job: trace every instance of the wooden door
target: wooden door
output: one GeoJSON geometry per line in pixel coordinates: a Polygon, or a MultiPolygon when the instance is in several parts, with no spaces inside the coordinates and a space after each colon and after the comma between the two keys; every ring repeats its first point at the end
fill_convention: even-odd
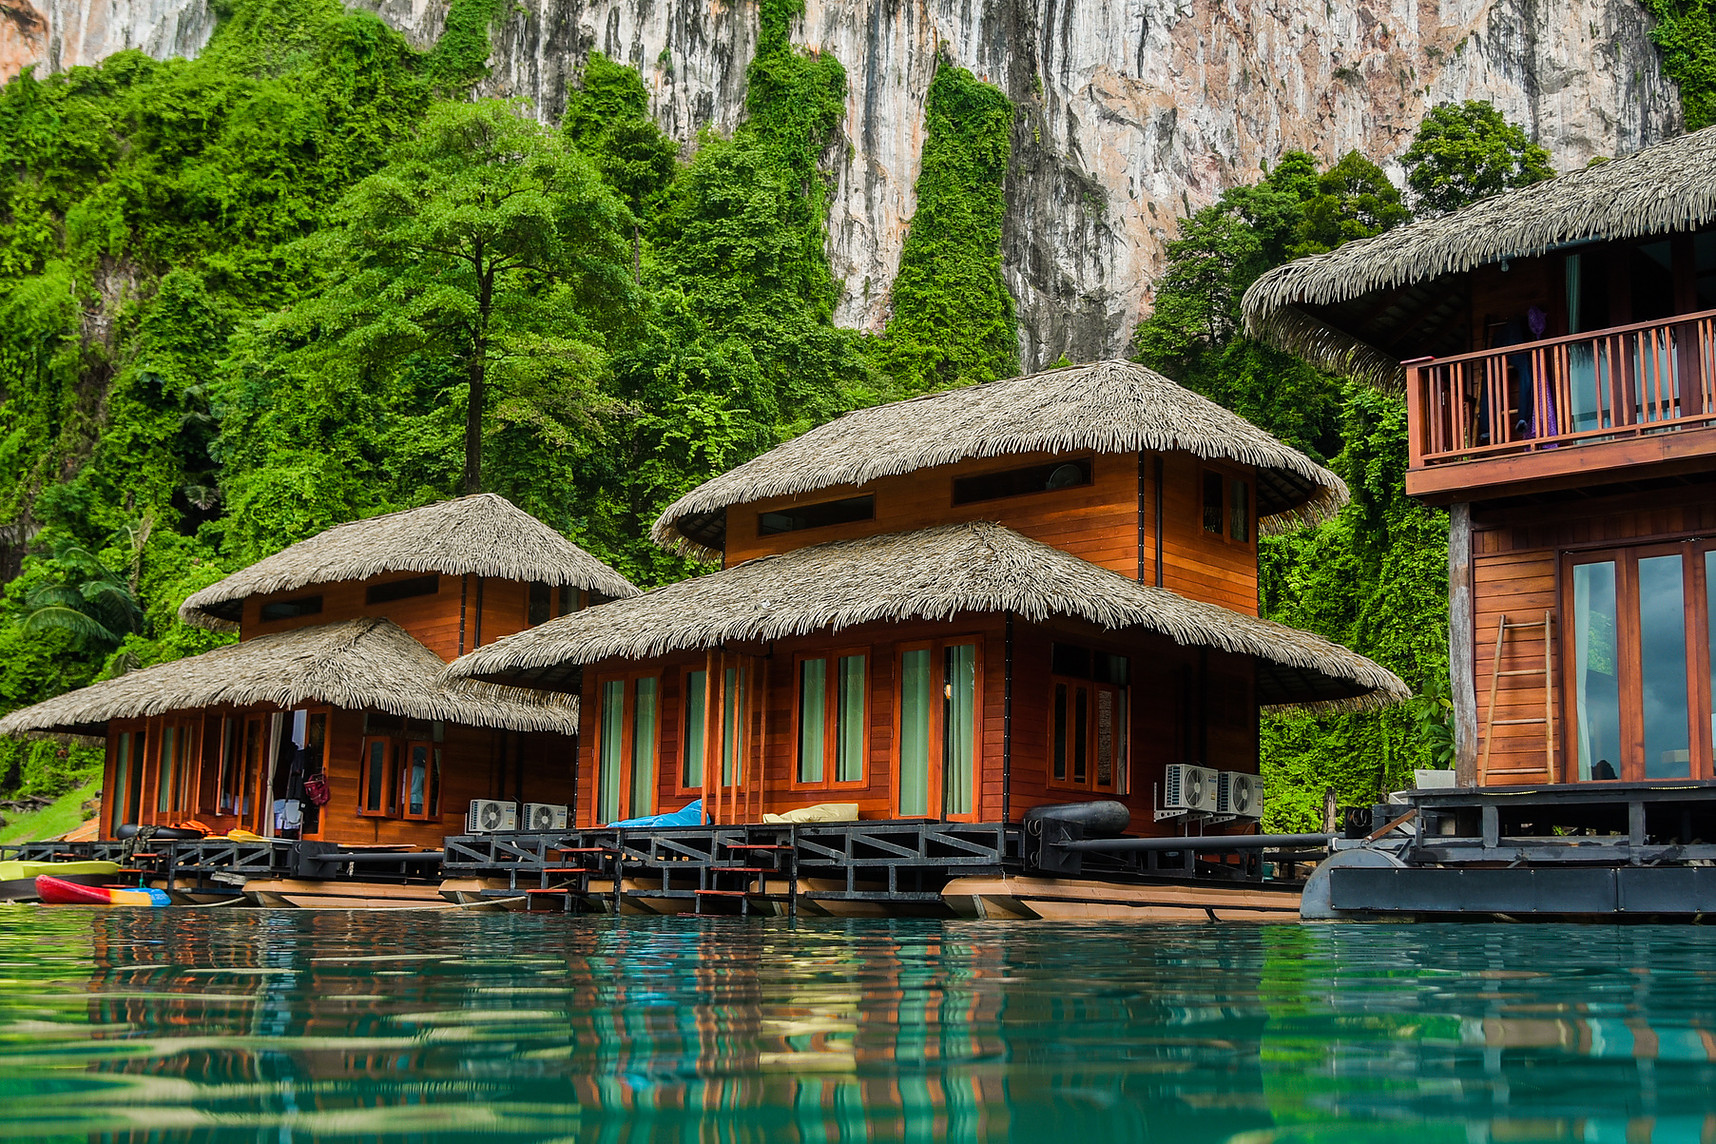
{"type": "Polygon", "coordinates": [[[1711,775],[1710,592],[1716,585],[1716,549],[1707,543],[1687,542],[1569,553],[1564,566],[1562,641],[1565,781],[1586,781],[1706,778],[1711,775]]]}

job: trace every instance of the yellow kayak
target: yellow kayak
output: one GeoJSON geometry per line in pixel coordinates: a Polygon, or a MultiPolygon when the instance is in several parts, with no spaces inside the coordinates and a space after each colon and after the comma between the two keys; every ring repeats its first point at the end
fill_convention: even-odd
{"type": "Polygon", "coordinates": [[[35,879],[38,875],[45,875],[84,885],[101,885],[114,880],[120,867],[116,863],[108,861],[78,861],[44,862],[8,860],[0,862],[0,900],[33,900],[38,897],[35,879]]]}

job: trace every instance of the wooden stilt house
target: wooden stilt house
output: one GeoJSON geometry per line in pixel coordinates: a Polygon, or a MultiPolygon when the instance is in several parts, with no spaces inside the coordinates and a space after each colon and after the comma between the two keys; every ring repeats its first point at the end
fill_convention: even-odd
{"type": "Polygon", "coordinates": [[[1408,493],[1450,508],[1451,671],[1460,779],[1480,786],[1711,779],[1716,712],[1709,671],[1716,640],[1716,129],[1707,129],[1277,269],[1258,281],[1244,299],[1247,321],[1255,334],[1328,367],[1404,391],[1409,415],[1408,493]]]}
{"type": "Polygon", "coordinates": [[[332,798],[321,808],[305,800],[296,837],[341,843],[438,845],[446,834],[459,832],[470,799],[488,797],[571,804],[578,706],[573,696],[441,680],[446,661],[493,640],[609,599],[638,595],[624,577],[499,496],[480,494],[338,526],[269,557],[189,597],[179,613],[186,622],[239,635],[236,643],[104,681],[10,714],[0,722],[0,734],[79,734],[106,738],[102,838],[111,838],[122,824],[168,825],[194,819],[220,832],[236,828],[273,837],[286,768],[301,749],[306,771],[326,774],[332,798]]]}
{"type": "Polygon", "coordinates": [[[1346,496],[1339,478],[1229,412],[1132,363],[1103,362],[947,392],[847,414],[700,486],[667,510],[653,529],[658,543],[722,561],[722,570],[512,635],[456,660],[448,676],[581,695],[578,824],[591,825],[679,808],[700,796],[716,822],[744,822],[820,804],[853,805],[862,818],[1010,822],[1043,803],[1117,799],[1129,805],[1136,830],[1184,830],[1184,814],[1157,825],[1170,763],[1257,775],[1259,710],[1286,707],[1348,709],[1397,700],[1408,692],[1391,673],[1339,646],[1257,617],[1256,536],[1328,515],[1346,496]]]}

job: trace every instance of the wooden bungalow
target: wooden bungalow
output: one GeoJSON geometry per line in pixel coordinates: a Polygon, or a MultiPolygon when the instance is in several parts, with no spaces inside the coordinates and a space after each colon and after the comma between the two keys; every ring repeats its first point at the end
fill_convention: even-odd
{"type": "Polygon", "coordinates": [[[815,429],[697,488],[666,510],[653,532],[664,546],[721,561],[721,570],[504,637],[455,661],[448,676],[581,696],[578,825],[675,810],[700,797],[715,822],[739,823],[822,804],[848,804],[863,818],[1013,823],[1040,804],[1115,799],[1127,804],[1138,832],[1186,831],[1209,818],[1162,810],[1167,766],[1182,762],[1256,775],[1259,711],[1290,707],[1343,710],[1399,700],[1408,690],[1387,670],[1326,640],[1257,618],[1257,534],[1327,516],[1346,496],[1336,476],[1224,409],[1135,364],[1115,361],[1043,372],[858,411],[815,429]]]}
{"type": "Polygon", "coordinates": [[[1252,332],[1323,365],[1405,393],[1409,417],[1408,492],[1451,510],[1451,671],[1460,780],[1476,786],[1712,779],[1715,718],[1710,667],[1716,640],[1716,129],[1708,129],[1278,268],[1255,283],[1244,301],[1252,332]]]}
{"type": "Polygon", "coordinates": [[[332,797],[323,807],[303,800],[301,826],[282,834],[334,843],[438,846],[444,835],[461,831],[468,802],[485,797],[570,805],[577,720],[575,697],[440,679],[447,661],[499,638],[602,601],[639,594],[621,575],[499,496],[477,495],[342,525],[300,542],[192,595],[179,611],[184,622],[238,634],[237,643],[91,685],[6,716],[0,734],[100,736],[107,744],[101,837],[111,839],[122,824],[162,826],[194,819],[220,833],[237,828],[270,838],[277,834],[276,801],[296,751],[304,751],[303,770],[325,773],[332,797]]]}

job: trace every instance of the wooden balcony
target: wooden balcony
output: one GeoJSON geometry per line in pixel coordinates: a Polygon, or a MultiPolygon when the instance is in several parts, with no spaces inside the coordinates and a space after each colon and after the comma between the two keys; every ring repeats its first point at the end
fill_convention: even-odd
{"type": "Polygon", "coordinates": [[[1716,469],[1716,309],[1665,319],[1442,358],[1425,358],[1406,363],[1409,424],[1408,493],[1438,502],[1496,497],[1716,469]]]}

